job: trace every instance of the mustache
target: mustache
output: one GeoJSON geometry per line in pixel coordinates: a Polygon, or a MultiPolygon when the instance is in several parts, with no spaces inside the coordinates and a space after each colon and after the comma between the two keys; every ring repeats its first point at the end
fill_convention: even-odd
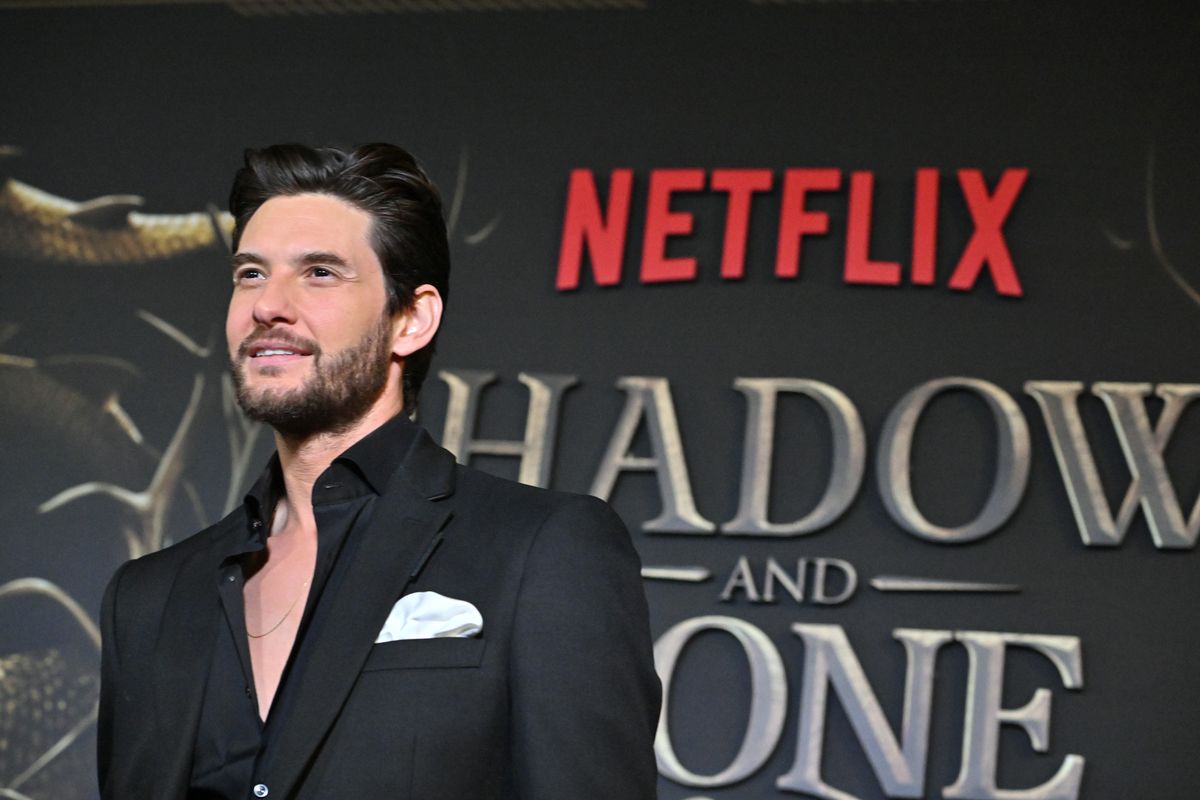
{"type": "Polygon", "coordinates": [[[320,355],[321,351],[320,346],[314,341],[287,332],[264,329],[255,332],[246,337],[239,345],[237,351],[238,360],[245,360],[251,347],[263,340],[268,339],[272,342],[305,351],[316,357],[320,355]]]}

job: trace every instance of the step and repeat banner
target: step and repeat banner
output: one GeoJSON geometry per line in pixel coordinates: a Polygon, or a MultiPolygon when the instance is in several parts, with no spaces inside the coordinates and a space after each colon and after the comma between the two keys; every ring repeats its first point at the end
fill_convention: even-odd
{"type": "Polygon", "coordinates": [[[1035,2],[1023,0],[776,2],[741,0],[380,0],[376,2],[113,2],[0,3],[0,700],[0,796],[39,799],[93,798],[99,596],[119,563],[185,537],[235,505],[272,450],[270,432],[244,422],[233,403],[221,330],[229,291],[227,189],[243,148],[293,140],[344,145],[393,140],[416,152],[444,191],[454,259],[451,300],[419,420],[463,461],[515,480],[606,497],[626,521],[641,555],[665,703],[656,747],[663,800],[822,798],[1192,798],[1198,784],[1200,463],[1200,18],[1189,4],[1035,2]]]}

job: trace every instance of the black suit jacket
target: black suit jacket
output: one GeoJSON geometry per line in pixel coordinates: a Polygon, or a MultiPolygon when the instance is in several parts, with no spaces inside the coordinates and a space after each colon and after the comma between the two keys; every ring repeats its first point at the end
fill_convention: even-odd
{"type": "MultiPolygon", "coordinates": [[[[305,671],[268,774],[257,776],[274,798],[387,798],[391,800],[638,800],[655,797],[656,773],[652,745],[660,704],[637,555],[620,520],[601,500],[526,487],[462,467],[422,431],[384,493],[337,596],[328,598],[330,622],[305,671]],[[428,590],[470,602],[482,612],[484,632],[477,638],[410,640],[373,644],[393,604],[403,594],[428,590]]],[[[203,693],[221,612],[217,587],[219,542],[247,525],[241,508],[215,525],[172,547],[123,565],[110,583],[102,609],[103,650],[98,745],[102,797],[115,800],[168,800],[185,797],[203,693]]]]}

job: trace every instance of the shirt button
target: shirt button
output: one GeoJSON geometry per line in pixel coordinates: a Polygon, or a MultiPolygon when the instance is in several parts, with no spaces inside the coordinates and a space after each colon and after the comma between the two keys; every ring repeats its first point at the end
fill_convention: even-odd
{"type": "Polygon", "coordinates": [[[263,524],[260,520],[255,519],[251,523],[251,527],[256,531],[262,528],[263,524]]]}
{"type": "Polygon", "coordinates": [[[269,794],[269,790],[266,785],[261,783],[253,786],[253,792],[255,796],[260,798],[265,797],[269,794]]]}

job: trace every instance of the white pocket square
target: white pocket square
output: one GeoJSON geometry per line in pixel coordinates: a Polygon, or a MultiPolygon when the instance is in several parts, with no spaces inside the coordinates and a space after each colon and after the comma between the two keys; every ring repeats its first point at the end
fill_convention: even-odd
{"type": "Polygon", "coordinates": [[[399,640],[456,637],[462,638],[478,636],[482,630],[482,617],[477,608],[469,602],[445,596],[435,592],[425,591],[406,595],[395,603],[376,639],[375,644],[399,640]]]}

